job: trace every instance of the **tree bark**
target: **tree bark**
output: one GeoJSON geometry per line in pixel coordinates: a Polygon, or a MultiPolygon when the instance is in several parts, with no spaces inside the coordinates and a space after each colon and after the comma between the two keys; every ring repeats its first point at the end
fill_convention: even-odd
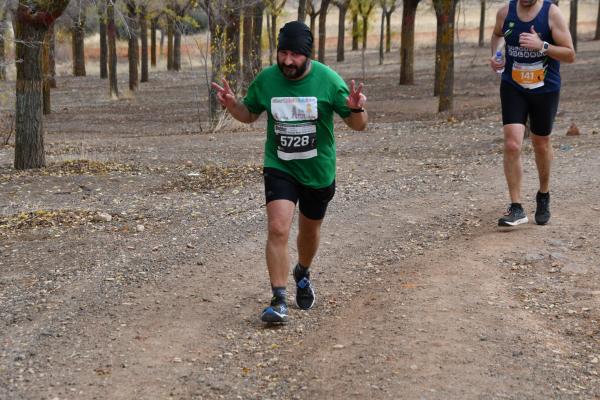
{"type": "Polygon", "coordinates": [[[139,79],[138,70],[139,54],[137,14],[136,3],[133,1],[128,1],[127,5],[129,21],[128,55],[129,73],[129,89],[133,91],[137,90],[139,79]]]}
{"type": "Polygon", "coordinates": [[[157,40],[156,34],[157,30],[158,18],[156,17],[151,19],[151,37],[150,44],[151,42],[150,49],[151,47],[150,56],[151,66],[156,68],[157,62],[157,48],[156,44],[157,40]]]}
{"type": "Polygon", "coordinates": [[[108,55],[107,32],[107,27],[105,9],[100,7],[100,4],[98,4],[99,24],[100,46],[100,79],[108,79],[108,55]]]}
{"type": "Polygon", "coordinates": [[[574,49],[577,51],[578,42],[577,37],[577,30],[578,8],[578,0],[571,0],[570,5],[570,15],[569,28],[572,38],[574,49]]]}
{"type": "MultiPolygon", "coordinates": [[[[310,24],[309,29],[310,27],[310,31],[314,34],[316,26],[316,19],[319,14],[319,12],[314,12],[314,9],[313,12],[309,12],[310,24]]],[[[315,42],[313,39],[311,50],[311,54],[315,55],[315,42]]]]}
{"type": "Polygon", "coordinates": [[[50,44],[50,31],[46,32],[43,44],[42,59],[43,83],[43,115],[47,115],[51,113],[51,91],[49,77],[50,79],[50,52],[49,48],[50,44]]]}
{"type": "Polygon", "coordinates": [[[174,30],[173,41],[173,64],[172,66],[174,71],[181,71],[181,41],[182,33],[179,27],[177,25],[174,30]]]}
{"type": "Polygon", "coordinates": [[[479,32],[479,36],[478,43],[479,47],[484,47],[484,40],[485,22],[486,0],[480,0],[480,15],[479,32]]]}
{"type": "Polygon", "coordinates": [[[594,40],[600,40],[600,0],[598,3],[598,14],[596,14],[596,35],[594,35],[594,40]]]}
{"type": "Polygon", "coordinates": [[[174,44],[173,40],[174,30],[174,22],[171,16],[167,16],[167,70],[169,71],[173,70],[174,60],[174,44]]]}
{"type": "Polygon", "coordinates": [[[306,4],[307,0],[299,0],[298,12],[298,16],[297,20],[303,22],[305,22],[306,18],[306,4]]]}
{"type": "Polygon", "coordinates": [[[227,66],[226,77],[232,84],[234,88],[237,88],[240,78],[240,24],[241,20],[240,15],[241,1],[237,0],[230,0],[231,6],[226,16],[227,20],[226,29],[225,33],[227,42],[226,49],[227,66]]]}
{"type": "Polygon", "coordinates": [[[262,2],[258,2],[254,7],[253,17],[253,21],[252,26],[253,26],[252,41],[253,45],[252,58],[252,80],[262,68],[262,31],[263,21],[264,5],[262,2]]]}
{"type": "Polygon", "coordinates": [[[403,11],[401,37],[400,60],[400,78],[399,82],[401,85],[414,83],[414,33],[416,12],[419,0],[403,0],[403,11]]]}
{"type": "Polygon", "coordinates": [[[358,15],[357,11],[353,10],[351,11],[352,23],[352,51],[354,51],[358,50],[359,35],[358,20],[358,15]]]}
{"type": "Polygon", "coordinates": [[[15,129],[16,127],[14,169],[39,168],[45,166],[44,142],[43,133],[43,72],[42,61],[43,43],[49,28],[62,13],[69,2],[61,0],[45,3],[34,3],[34,7],[30,8],[20,3],[16,11],[15,20],[15,54],[17,59],[23,61],[16,63],[17,77],[16,84],[15,129]]]}
{"type": "Polygon", "coordinates": [[[434,64],[435,62],[434,75],[434,94],[433,92],[434,97],[439,96],[440,92],[440,79],[439,81],[440,73],[440,65],[441,49],[442,37],[441,39],[442,31],[442,19],[441,15],[436,15],[436,36],[435,53],[435,57],[434,64]]]}
{"type": "Polygon", "coordinates": [[[0,80],[5,81],[7,77],[6,76],[6,58],[5,37],[8,31],[8,27],[7,20],[8,12],[7,7],[5,4],[0,11],[1,15],[0,16],[0,80]]]}
{"type": "Polygon", "coordinates": [[[271,27],[274,26],[273,21],[276,17],[271,14],[272,15],[267,15],[266,19],[267,27],[267,32],[269,51],[269,65],[273,64],[274,43],[275,41],[274,36],[275,34],[274,29],[271,27]]]}
{"type": "Polygon", "coordinates": [[[149,78],[148,63],[148,36],[147,15],[147,11],[145,6],[140,6],[139,21],[140,30],[141,52],[141,71],[140,82],[148,82],[149,78]]]}
{"type": "Polygon", "coordinates": [[[345,57],[345,21],[348,7],[347,4],[335,3],[339,10],[338,29],[337,52],[337,62],[343,62],[345,57]]]}
{"type": "Polygon", "coordinates": [[[55,29],[54,24],[49,27],[48,32],[48,41],[49,39],[48,52],[49,72],[48,80],[50,88],[57,88],[56,75],[56,64],[55,60],[56,48],[56,40],[55,29]]]}
{"type": "Polygon", "coordinates": [[[85,57],[85,48],[84,44],[85,32],[85,16],[80,16],[79,20],[75,21],[71,29],[72,41],[72,61],[73,75],[78,77],[81,76],[86,76],[85,57]]]}
{"type": "Polygon", "coordinates": [[[379,54],[379,65],[382,65],[384,60],[384,45],[385,17],[385,13],[386,15],[385,9],[382,9],[381,19],[380,32],[379,54]]]}
{"type": "Polygon", "coordinates": [[[252,56],[253,48],[252,44],[253,24],[253,8],[249,6],[244,7],[243,25],[242,54],[242,59],[243,65],[242,70],[244,83],[247,84],[251,81],[252,73],[252,56]]]}
{"type": "Polygon", "coordinates": [[[107,0],[107,28],[108,50],[108,67],[109,89],[110,97],[119,97],[117,75],[117,62],[116,39],[116,30],[113,0],[107,0]]]}
{"type": "Polygon", "coordinates": [[[386,13],[386,53],[392,52],[391,51],[391,16],[393,12],[393,10],[386,13]]]}
{"type": "Polygon", "coordinates": [[[440,88],[439,103],[438,112],[453,110],[454,63],[454,30],[455,12],[457,0],[434,0],[434,5],[436,10],[436,14],[440,17],[441,22],[440,49],[439,76],[440,88]]]}
{"type": "Polygon", "coordinates": [[[363,22],[362,27],[363,25],[362,36],[362,49],[366,51],[367,45],[368,25],[368,16],[363,15],[362,18],[363,22]]]}
{"type": "Polygon", "coordinates": [[[318,48],[318,61],[325,64],[326,35],[326,28],[327,16],[328,8],[331,0],[322,0],[321,5],[319,17],[318,48]]]}

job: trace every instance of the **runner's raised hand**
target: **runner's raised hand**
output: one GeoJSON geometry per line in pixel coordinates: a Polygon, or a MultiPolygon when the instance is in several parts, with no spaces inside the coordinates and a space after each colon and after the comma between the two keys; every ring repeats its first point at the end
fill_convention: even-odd
{"type": "Polygon", "coordinates": [[[534,26],[532,25],[529,33],[525,32],[521,33],[519,37],[519,45],[528,49],[533,50],[541,50],[542,48],[543,42],[538,34],[535,30],[534,26]]]}
{"type": "Polygon", "coordinates": [[[223,87],[214,82],[211,83],[212,88],[216,90],[217,98],[221,105],[229,109],[236,104],[235,96],[226,79],[222,79],[223,87]]]}
{"type": "Polygon", "coordinates": [[[347,99],[347,104],[349,108],[355,109],[362,108],[367,100],[366,96],[362,93],[363,83],[360,83],[356,89],[355,85],[355,81],[351,79],[350,86],[350,93],[347,99]]]}

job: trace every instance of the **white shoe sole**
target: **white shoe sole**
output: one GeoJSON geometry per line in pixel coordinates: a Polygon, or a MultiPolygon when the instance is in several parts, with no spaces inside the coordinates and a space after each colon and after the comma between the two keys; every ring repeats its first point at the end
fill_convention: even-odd
{"type": "Polygon", "coordinates": [[[505,221],[499,221],[499,226],[509,227],[513,227],[521,224],[525,224],[529,222],[528,218],[526,217],[524,217],[513,222],[505,221]]]}

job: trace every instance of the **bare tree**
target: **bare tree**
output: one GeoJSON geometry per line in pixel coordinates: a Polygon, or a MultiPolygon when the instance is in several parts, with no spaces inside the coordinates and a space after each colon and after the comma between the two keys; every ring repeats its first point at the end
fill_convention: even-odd
{"type": "Polygon", "coordinates": [[[84,43],[85,35],[86,11],[88,4],[86,0],[72,0],[64,13],[70,18],[70,29],[72,41],[72,68],[74,76],[86,76],[85,57],[85,47],[84,43]]]}
{"type": "Polygon", "coordinates": [[[107,28],[108,50],[108,70],[109,92],[112,97],[118,97],[119,93],[118,91],[117,70],[116,32],[115,15],[115,4],[113,0],[107,0],[107,6],[106,10],[107,16],[107,28]]]}
{"type": "Polygon", "coordinates": [[[598,10],[597,15],[596,28],[595,33],[594,40],[600,40],[600,0],[598,3],[598,10]]]}
{"type": "Polygon", "coordinates": [[[578,0],[570,0],[570,18],[569,29],[572,37],[574,49],[577,50],[577,30],[578,8],[578,0]]]}
{"type": "Polygon", "coordinates": [[[325,57],[326,37],[327,15],[329,5],[332,0],[321,0],[321,5],[319,17],[318,45],[318,61],[324,63],[325,63],[325,57]]]}
{"type": "Polygon", "coordinates": [[[139,28],[140,32],[141,52],[140,54],[141,58],[141,70],[140,83],[148,82],[149,78],[148,63],[148,24],[147,26],[148,18],[148,13],[147,4],[141,3],[139,7],[139,28]]]}
{"type": "Polygon", "coordinates": [[[414,32],[417,6],[421,0],[403,0],[403,7],[402,26],[401,37],[400,60],[400,79],[399,83],[402,85],[414,83],[414,32]]]}
{"type": "Polygon", "coordinates": [[[297,20],[301,22],[305,22],[306,18],[306,12],[307,4],[307,0],[299,0],[298,3],[298,16],[297,20]]]}
{"type": "Polygon", "coordinates": [[[480,16],[479,31],[478,46],[483,48],[484,44],[485,22],[486,4],[486,0],[480,0],[480,16]]]}
{"type": "Polygon", "coordinates": [[[99,21],[100,50],[100,67],[100,78],[104,79],[108,78],[108,55],[107,32],[107,24],[106,7],[106,3],[102,1],[97,1],[96,4],[99,21]]]}
{"type": "Polygon", "coordinates": [[[135,0],[126,0],[127,15],[128,35],[128,53],[129,75],[129,89],[133,91],[137,90],[139,78],[138,71],[139,42],[138,41],[138,24],[137,5],[135,0]]]}
{"type": "Polygon", "coordinates": [[[6,43],[5,38],[8,32],[8,5],[4,1],[0,8],[0,80],[6,80],[6,43]]]}
{"type": "Polygon", "coordinates": [[[351,50],[354,51],[358,50],[358,46],[360,34],[361,30],[360,32],[358,17],[358,10],[355,1],[351,1],[350,5],[351,5],[350,12],[351,10],[352,30],[352,41],[351,50]]]}
{"type": "Polygon", "coordinates": [[[362,19],[362,48],[364,51],[367,47],[367,40],[369,25],[369,19],[372,11],[373,11],[375,4],[375,0],[356,0],[358,13],[362,19]]]}
{"type": "Polygon", "coordinates": [[[226,56],[225,63],[226,67],[225,76],[232,85],[237,88],[240,80],[240,33],[242,0],[228,0],[228,6],[225,15],[226,26],[225,30],[226,44],[225,50],[226,56]]]}
{"type": "MultiPolygon", "coordinates": [[[[321,12],[320,1],[318,0],[307,0],[307,13],[310,19],[310,31],[314,34],[316,26],[316,19],[321,12]]],[[[314,39],[312,43],[311,53],[314,55],[315,43],[314,39]]]]}
{"type": "Polygon", "coordinates": [[[389,53],[391,50],[391,18],[392,14],[396,11],[398,3],[398,0],[394,0],[390,3],[392,3],[385,12],[386,24],[386,53],[389,53]]]}
{"type": "Polygon", "coordinates": [[[286,0],[265,0],[265,4],[268,15],[267,18],[267,22],[270,24],[268,33],[269,45],[269,64],[273,64],[273,56],[275,52],[275,48],[277,43],[277,23],[278,17],[282,14],[284,7],[286,3],[286,0]]]}
{"type": "Polygon", "coordinates": [[[382,12],[381,17],[380,35],[379,56],[379,61],[380,65],[383,64],[384,56],[384,41],[386,49],[385,52],[389,52],[391,45],[391,29],[390,25],[391,21],[391,15],[395,10],[397,6],[396,0],[379,0],[379,4],[382,12]],[[384,29],[387,22],[387,31],[384,29]]]}
{"type": "Polygon", "coordinates": [[[439,57],[439,76],[438,80],[440,85],[439,96],[439,103],[438,112],[453,110],[454,63],[454,37],[455,11],[458,0],[434,0],[433,2],[437,17],[440,21],[441,35],[438,36],[441,41],[440,46],[436,46],[440,53],[435,57],[439,57]]]}
{"type": "Polygon", "coordinates": [[[151,26],[150,53],[150,59],[151,65],[152,67],[156,67],[157,63],[157,48],[156,44],[157,40],[156,34],[158,27],[158,17],[152,17],[151,22],[151,26]]]}
{"type": "Polygon", "coordinates": [[[338,7],[339,12],[338,27],[337,53],[337,62],[343,62],[345,57],[345,23],[347,11],[350,4],[350,0],[334,0],[333,2],[336,7],[338,7]]]}
{"type": "Polygon", "coordinates": [[[43,115],[42,92],[43,80],[42,61],[43,43],[48,29],[62,13],[68,4],[68,0],[56,0],[52,1],[31,1],[27,3],[19,2],[16,9],[13,13],[15,24],[16,58],[20,61],[16,64],[17,70],[16,95],[16,127],[14,168],[19,169],[39,168],[45,166],[45,160],[43,130],[43,115]]]}

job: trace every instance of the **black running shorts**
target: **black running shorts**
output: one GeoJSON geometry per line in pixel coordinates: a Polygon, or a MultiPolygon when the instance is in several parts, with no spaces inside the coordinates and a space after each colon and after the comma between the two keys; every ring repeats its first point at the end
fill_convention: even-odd
{"type": "Polygon", "coordinates": [[[512,124],[520,124],[525,125],[529,115],[530,120],[530,129],[533,134],[540,136],[546,136],[551,133],[559,102],[560,91],[545,93],[528,93],[518,89],[506,81],[502,81],[500,87],[500,93],[502,108],[503,125],[512,124]]]}
{"type": "Polygon", "coordinates": [[[272,168],[264,168],[263,173],[265,189],[266,203],[268,204],[270,201],[283,199],[292,201],[295,204],[299,203],[300,212],[309,219],[319,220],[324,218],[328,204],[335,194],[335,180],[330,186],[320,189],[312,189],[301,184],[288,174],[279,170],[272,168]]]}

